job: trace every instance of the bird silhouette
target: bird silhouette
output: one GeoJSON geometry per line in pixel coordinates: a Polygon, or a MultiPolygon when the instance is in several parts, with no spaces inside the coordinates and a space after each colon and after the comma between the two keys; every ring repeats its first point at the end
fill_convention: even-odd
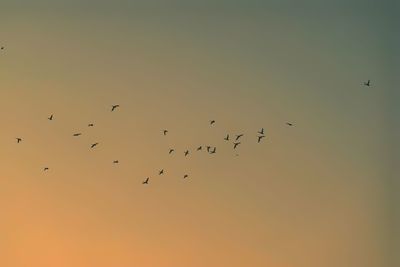
{"type": "Polygon", "coordinates": [[[168,132],[168,130],[163,130],[164,137],[168,132]]]}
{"type": "Polygon", "coordinates": [[[216,121],[215,120],[211,120],[210,123],[210,125],[213,125],[216,121]]]}
{"type": "Polygon", "coordinates": [[[93,127],[95,125],[93,123],[89,123],[88,126],[89,127],[93,127]]]}
{"type": "Polygon", "coordinates": [[[169,152],[169,154],[173,153],[175,150],[174,149],[170,149],[169,152]]]}
{"type": "Polygon", "coordinates": [[[185,157],[186,156],[189,154],[189,150],[186,150],[184,153],[185,157]]]}
{"type": "Polygon", "coordinates": [[[164,173],[164,169],[163,169],[159,171],[159,175],[165,174],[164,173]]]}
{"type": "Polygon", "coordinates": [[[234,145],[234,149],[236,149],[238,145],[242,144],[240,143],[242,142],[235,142],[234,145]]]}
{"type": "Polygon", "coordinates": [[[264,128],[263,128],[259,131],[257,132],[261,135],[264,135],[264,128]]]}
{"type": "Polygon", "coordinates": [[[96,146],[100,143],[95,143],[91,145],[91,148],[97,147],[96,146]]]}
{"type": "Polygon", "coordinates": [[[48,116],[48,120],[52,121],[53,119],[53,113],[49,118],[48,116]]]}
{"type": "Polygon", "coordinates": [[[240,135],[236,135],[236,141],[241,138],[244,134],[238,134],[240,135]]]}
{"type": "Polygon", "coordinates": [[[146,178],[145,181],[142,182],[142,184],[148,184],[149,180],[149,178],[146,178]]]}
{"type": "Polygon", "coordinates": [[[365,87],[366,86],[370,86],[370,80],[366,81],[368,82],[364,82],[365,87]]]}
{"type": "Polygon", "coordinates": [[[207,152],[210,152],[211,146],[207,146],[207,152]]]}
{"type": "Polygon", "coordinates": [[[216,147],[214,147],[212,151],[211,149],[209,153],[212,154],[216,153],[216,147]]]}
{"type": "Polygon", "coordinates": [[[197,152],[198,151],[202,150],[202,146],[200,146],[197,148],[197,152]]]}
{"type": "Polygon", "coordinates": [[[22,138],[16,138],[18,144],[19,143],[22,141],[22,138]]]}
{"type": "Polygon", "coordinates": [[[47,167],[46,167],[42,170],[47,171],[50,169],[47,167]]]}
{"type": "Polygon", "coordinates": [[[261,139],[265,137],[264,135],[260,135],[259,137],[258,135],[258,143],[260,143],[261,139]]]}
{"type": "Polygon", "coordinates": [[[293,124],[288,122],[286,124],[289,126],[293,126],[293,124]]]}
{"type": "Polygon", "coordinates": [[[118,164],[119,162],[119,160],[114,160],[113,162],[114,164],[118,164]]]}
{"type": "Polygon", "coordinates": [[[115,109],[120,107],[120,105],[112,105],[112,107],[111,112],[115,110],[115,109]]]}
{"type": "Polygon", "coordinates": [[[183,177],[185,179],[189,177],[186,173],[183,177]]]}
{"type": "Polygon", "coordinates": [[[3,46],[1,46],[1,50],[4,50],[5,47],[3,46]]]}
{"type": "Polygon", "coordinates": [[[82,134],[80,133],[76,133],[72,135],[75,137],[80,136],[82,134]]]}
{"type": "Polygon", "coordinates": [[[227,134],[227,135],[224,139],[224,140],[229,141],[229,134],[227,134]]]}

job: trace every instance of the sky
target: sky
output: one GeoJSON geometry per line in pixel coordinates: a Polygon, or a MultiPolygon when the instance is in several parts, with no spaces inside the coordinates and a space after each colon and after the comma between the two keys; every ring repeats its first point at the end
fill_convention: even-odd
{"type": "Polygon", "coordinates": [[[223,266],[284,267],[392,267],[398,265],[400,215],[398,189],[400,93],[397,88],[399,68],[398,4],[393,1],[258,1],[254,0],[184,1],[95,1],[1,0],[0,19],[0,66],[0,210],[0,267],[112,267],[116,266],[167,267],[219,267],[223,266]],[[228,133],[232,136],[243,133],[242,144],[234,151],[231,143],[222,140],[228,133]],[[200,145],[217,146],[217,154],[194,151],[200,145]],[[265,129],[265,138],[257,144],[257,130],[265,129]],[[362,85],[368,78],[372,81],[370,88],[362,85]],[[116,111],[110,112],[112,104],[121,105],[116,111]],[[146,176],[151,178],[148,185],[141,185],[146,176]],[[17,145],[15,137],[21,137],[24,141],[17,145]],[[83,134],[77,138],[71,137],[76,131],[83,134]],[[162,129],[169,129],[168,136],[163,136],[162,129]],[[169,148],[175,148],[175,154],[168,155],[169,148]],[[191,151],[187,158],[182,153],[187,149],[191,151]],[[95,149],[90,149],[90,144],[100,143],[95,149]],[[157,175],[160,169],[166,170],[163,176],[157,175]],[[47,119],[53,113],[54,121],[47,119]]]}

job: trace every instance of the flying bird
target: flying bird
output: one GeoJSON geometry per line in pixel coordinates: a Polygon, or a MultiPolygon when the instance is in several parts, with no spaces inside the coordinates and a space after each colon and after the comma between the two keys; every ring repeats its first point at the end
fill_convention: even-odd
{"type": "Polygon", "coordinates": [[[258,143],[260,143],[261,139],[265,137],[264,135],[260,135],[259,137],[258,135],[258,143]]]}
{"type": "Polygon", "coordinates": [[[370,80],[366,81],[368,82],[364,82],[365,87],[366,86],[370,86],[370,80]]]}
{"type": "Polygon", "coordinates": [[[227,134],[227,135],[224,139],[224,140],[229,141],[229,134],[227,134]]]}
{"type": "Polygon", "coordinates": [[[169,152],[169,154],[173,153],[175,150],[174,149],[170,149],[169,152]]]}
{"type": "Polygon", "coordinates": [[[82,134],[80,133],[76,133],[72,135],[75,137],[80,136],[82,134]]]}
{"type": "Polygon", "coordinates": [[[198,151],[202,150],[202,146],[200,146],[197,148],[197,152],[198,151]]]}
{"type": "Polygon", "coordinates": [[[212,154],[216,153],[216,147],[214,147],[213,150],[212,150],[208,153],[212,154]]]}
{"type": "Polygon", "coordinates": [[[49,118],[48,116],[48,120],[52,121],[53,119],[53,113],[49,118]]]}
{"type": "Polygon", "coordinates": [[[89,123],[88,126],[89,127],[93,127],[95,125],[93,123],[89,123]]]}
{"type": "Polygon", "coordinates": [[[210,123],[210,125],[213,125],[215,122],[215,120],[211,120],[210,123]]]}
{"type": "Polygon", "coordinates": [[[168,132],[168,130],[163,130],[164,137],[168,132]]]}
{"type": "Polygon", "coordinates": [[[210,152],[211,146],[207,146],[207,152],[210,152]]]}
{"type": "Polygon", "coordinates": [[[100,143],[95,143],[91,145],[91,148],[97,147],[96,146],[100,143]]]}
{"type": "Polygon", "coordinates": [[[238,145],[242,144],[240,143],[242,142],[235,142],[234,145],[234,149],[236,149],[238,145]]]}
{"type": "Polygon", "coordinates": [[[113,162],[114,164],[118,164],[119,162],[119,160],[114,160],[113,162]]]}
{"type": "Polygon", "coordinates": [[[236,141],[241,138],[244,134],[238,134],[240,135],[236,135],[236,141]]]}
{"type": "Polygon", "coordinates": [[[261,135],[264,135],[264,128],[263,128],[259,131],[257,132],[261,135]]]}
{"type": "Polygon", "coordinates": [[[23,140],[20,138],[16,138],[18,144],[19,143],[23,140]]]}
{"type": "Polygon", "coordinates": [[[115,110],[115,109],[120,107],[120,105],[112,105],[112,107],[111,112],[115,110]]]}
{"type": "Polygon", "coordinates": [[[289,126],[293,126],[293,124],[288,122],[286,124],[289,126]]]}
{"type": "Polygon", "coordinates": [[[142,182],[142,184],[148,184],[149,180],[149,178],[146,178],[145,181],[142,182]]]}
{"type": "Polygon", "coordinates": [[[163,169],[159,171],[159,175],[165,174],[164,173],[164,169],[163,169]]]}
{"type": "Polygon", "coordinates": [[[5,47],[3,46],[1,46],[1,50],[4,50],[5,47]]]}
{"type": "Polygon", "coordinates": [[[189,150],[186,150],[184,153],[185,157],[186,156],[189,154],[189,150]]]}
{"type": "Polygon", "coordinates": [[[42,170],[47,171],[50,169],[47,167],[46,167],[42,170]]]}
{"type": "Polygon", "coordinates": [[[189,177],[188,176],[186,173],[183,177],[184,179],[189,177]]]}

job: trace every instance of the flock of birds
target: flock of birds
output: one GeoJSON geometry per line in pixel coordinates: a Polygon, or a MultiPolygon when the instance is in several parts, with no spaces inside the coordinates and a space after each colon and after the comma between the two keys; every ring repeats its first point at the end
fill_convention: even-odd
{"type": "MultiPolygon", "coordinates": [[[[233,138],[228,133],[223,139],[228,142],[232,140],[233,148],[235,151],[241,143],[241,138],[245,135],[241,133],[242,134],[236,134],[233,138]]],[[[266,137],[265,132],[263,127],[257,133],[257,143],[261,143],[262,139],[266,137]]],[[[215,154],[217,150],[217,147],[205,146],[206,150],[209,154],[215,154]]],[[[113,112],[121,106],[117,104],[115,105],[111,105],[111,112],[113,112]]],[[[145,185],[149,184],[150,178],[151,177],[147,177],[141,184],[145,185]]],[[[368,87],[371,86],[371,81],[367,80],[366,82],[363,82],[363,85],[368,87]]],[[[16,139],[17,145],[24,141],[21,137],[17,137],[16,139]]],[[[90,149],[93,149],[100,144],[97,142],[90,145],[90,149]]],[[[53,121],[55,115],[51,114],[47,119],[50,121],[53,121]]],[[[173,154],[176,149],[170,148],[167,154],[173,154]]],[[[165,129],[161,131],[165,137],[168,133],[168,129],[165,129]]],[[[188,156],[190,152],[189,150],[184,150],[184,157],[188,156]]],[[[74,137],[79,137],[83,133],[79,132],[72,135],[74,137]]],[[[293,128],[294,124],[290,122],[286,122],[287,127],[288,126],[293,128]]],[[[214,125],[216,122],[214,119],[209,121],[210,126],[214,125]]],[[[195,151],[203,151],[203,146],[199,146],[195,151]]],[[[158,175],[164,175],[164,169],[161,169],[158,173],[158,175]]],[[[42,171],[50,171],[49,167],[44,167],[42,171]]],[[[87,127],[94,127],[94,123],[89,123],[87,127]]],[[[189,177],[189,174],[184,174],[183,177],[185,179],[189,177]]],[[[117,164],[120,162],[114,159],[113,164],[117,164]]],[[[5,48],[4,46],[0,46],[0,50],[4,50],[5,48]]]]}

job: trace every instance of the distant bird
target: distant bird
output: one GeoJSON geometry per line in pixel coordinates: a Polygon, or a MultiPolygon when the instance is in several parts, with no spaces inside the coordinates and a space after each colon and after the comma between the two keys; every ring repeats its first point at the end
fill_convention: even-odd
{"type": "Polygon", "coordinates": [[[257,132],[261,135],[264,135],[264,128],[263,128],[259,131],[257,132]]]}
{"type": "Polygon", "coordinates": [[[52,121],[53,119],[53,113],[49,118],[48,116],[48,120],[52,121]]]}
{"type": "Polygon", "coordinates": [[[165,174],[164,173],[164,169],[163,169],[159,171],[159,175],[165,174]]]}
{"type": "Polygon", "coordinates": [[[240,143],[242,142],[235,142],[234,145],[234,149],[236,149],[238,145],[242,144],[240,143]]]}
{"type": "Polygon", "coordinates": [[[211,146],[207,146],[207,152],[210,152],[211,146]]]}
{"type": "Polygon", "coordinates": [[[184,153],[185,157],[186,156],[189,154],[189,150],[186,150],[184,153]]]}
{"type": "Polygon", "coordinates": [[[370,86],[370,80],[366,81],[368,82],[364,82],[365,87],[366,86],[370,86]]]}
{"type": "Polygon", "coordinates": [[[260,143],[261,139],[265,137],[264,135],[260,135],[259,137],[258,135],[258,143],[260,143]]]}
{"type": "Polygon", "coordinates": [[[184,179],[189,177],[186,173],[183,177],[184,179]]]}
{"type": "Polygon", "coordinates": [[[20,138],[16,138],[18,144],[19,143],[23,140],[20,138]]]}
{"type": "Polygon", "coordinates": [[[89,127],[93,127],[95,125],[93,123],[89,123],[88,126],[89,127]]]}
{"type": "Polygon", "coordinates": [[[198,151],[202,150],[202,146],[200,146],[197,148],[197,152],[198,151]]]}
{"type": "Polygon", "coordinates": [[[3,46],[1,46],[1,50],[4,50],[5,47],[3,46]]]}
{"type": "Polygon", "coordinates": [[[95,143],[91,145],[91,148],[97,147],[96,146],[100,143],[95,143]]]}
{"type": "Polygon", "coordinates": [[[142,184],[148,184],[149,180],[149,178],[146,178],[145,181],[142,182],[142,184]]]}
{"type": "Polygon", "coordinates": [[[113,162],[114,164],[118,164],[119,162],[119,160],[114,160],[113,162]]]}
{"type": "Polygon", "coordinates": [[[238,134],[240,135],[236,135],[236,141],[241,138],[244,134],[238,134]]]}
{"type": "Polygon", "coordinates": [[[168,132],[168,130],[163,130],[164,137],[168,132]]]}
{"type": "Polygon", "coordinates": [[[288,122],[286,124],[289,126],[293,126],[293,124],[288,122]]]}
{"type": "Polygon", "coordinates": [[[120,105],[112,105],[112,107],[111,112],[115,110],[115,109],[120,107],[120,105]]]}
{"type": "Polygon", "coordinates": [[[173,153],[175,150],[174,149],[170,149],[169,152],[169,154],[173,153]]]}
{"type": "Polygon", "coordinates": [[[75,137],[80,136],[82,134],[80,133],[76,133],[72,135],[75,137]]]}
{"type": "Polygon", "coordinates": [[[227,135],[224,139],[224,140],[229,141],[229,134],[227,134],[227,135]]]}
{"type": "Polygon", "coordinates": [[[210,125],[213,125],[215,122],[215,120],[211,120],[210,123],[210,125]]]}
{"type": "Polygon", "coordinates": [[[212,154],[216,153],[216,147],[214,147],[212,151],[211,149],[209,153],[212,154]]]}
{"type": "Polygon", "coordinates": [[[47,167],[46,167],[42,170],[47,171],[50,169],[47,167]]]}

